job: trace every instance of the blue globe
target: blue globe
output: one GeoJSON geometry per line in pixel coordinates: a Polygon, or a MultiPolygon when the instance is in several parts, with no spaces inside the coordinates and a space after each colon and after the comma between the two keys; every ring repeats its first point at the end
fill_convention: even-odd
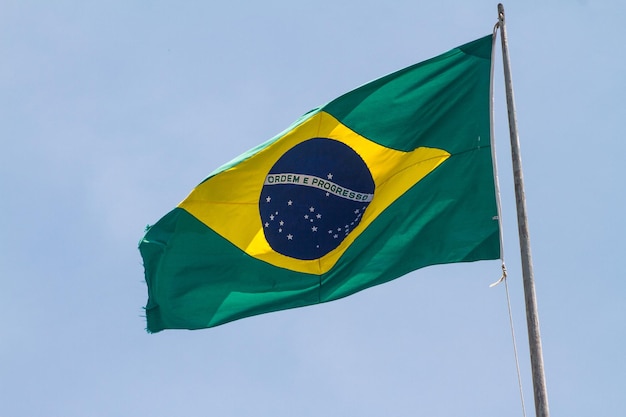
{"type": "Polygon", "coordinates": [[[287,151],[273,166],[266,177],[259,201],[259,209],[265,237],[272,249],[286,256],[303,260],[311,260],[320,258],[336,248],[359,224],[366,209],[374,196],[375,185],[369,169],[363,160],[352,148],[341,142],[327,138],[313,138],[302,142],[287,151]]]}

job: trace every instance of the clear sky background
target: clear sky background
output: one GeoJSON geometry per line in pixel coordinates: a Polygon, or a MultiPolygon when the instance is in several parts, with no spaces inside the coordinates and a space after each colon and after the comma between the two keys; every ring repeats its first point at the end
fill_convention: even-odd
{"type": "MultiPolygon", "coordinates": [[[[281,131],[308,110],[366,82],[490,33],[497,19],[497,1],[172,1],[0,1],[0,417],[54,416],[363,416],[522,416],[504,287],[488,288],[501,275],[498,261],[430,267],[336,302],[253,317],[208,330],[146,333],[143,313],[147,292],[137,245],[146,225],[156,222],[216,167],[281,131]]],[[[626,3],[622,1],[561,1],[505,2],[550,406],[553,416],[626,416],[626,283],[623,263],[626,201],[624,119],[626,115],[626,3]]],[[[506,256],[527,412],[534,414],[500,53],[498,49],[495,82],[496,134],[503,200],[506,256]]]]}

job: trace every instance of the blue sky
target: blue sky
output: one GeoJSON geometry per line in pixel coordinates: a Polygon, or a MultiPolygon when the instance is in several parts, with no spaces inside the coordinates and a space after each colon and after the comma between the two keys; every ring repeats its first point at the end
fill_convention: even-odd
{"type": "MultiPolygon", "coordinates": [[[[496,2],[443,0],[435,2],[395,1],[136,2],[0,1],[0,225],[0,313],[3,323],[0,344],[0,416],[248,416],[405,416],[522,416],[503,286],[488,288],[501,274],[497,261],[424,268],[390,283],[332,303],[254,317],[208,330],[146,333],[142,310],[147,296],[137,244],[145,226],[164,215],[213,169],[286,128],[304,112],[368,81],[490,33],[497,17],[496,2]]],[[[626,113],[625,3],[616,1],[505,2],[549,400],[553,416],[625,416],[626,287],[623,268],[625,219],[623,118],[626,113]]],[[[497,52],[495,86],[495,126],[503,201],[506,262],[528,415],[534,414],[500,56],[497,52]]]]}

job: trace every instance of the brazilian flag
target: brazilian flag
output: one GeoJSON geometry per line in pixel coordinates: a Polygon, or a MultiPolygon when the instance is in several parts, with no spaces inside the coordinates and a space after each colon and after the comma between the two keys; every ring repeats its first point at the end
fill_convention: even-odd
{"type": "Polygon", "coordinates": [[[304,115],[285,131],[213,172],[170,212],[147,230],[138,247],[143,258],[149,298],[146,306],[147,330],[208,328],[253,315],[331,301],[399,277],[411,271],[429,265],[500,258],[498,210],[495,193],[490,132],[491,35],[456,48],[444,54],[370,82],[304,115]]]}

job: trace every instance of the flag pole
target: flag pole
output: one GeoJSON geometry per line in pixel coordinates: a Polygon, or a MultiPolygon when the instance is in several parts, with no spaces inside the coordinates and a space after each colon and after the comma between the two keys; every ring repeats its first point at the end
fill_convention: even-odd
{"type": "Polygon", "coordinates": [[[523,281],[529,342],[536,417],[549,417],[549,411],[539,324],[531,255],[525,196],[521,160],[512,82],[511,77],[507,37],[506,33],[504,8],[501,2],[498,6],[499,25],[501,37],[505,85],[511,146],[512,160],[516,201],[523,281]]]}

